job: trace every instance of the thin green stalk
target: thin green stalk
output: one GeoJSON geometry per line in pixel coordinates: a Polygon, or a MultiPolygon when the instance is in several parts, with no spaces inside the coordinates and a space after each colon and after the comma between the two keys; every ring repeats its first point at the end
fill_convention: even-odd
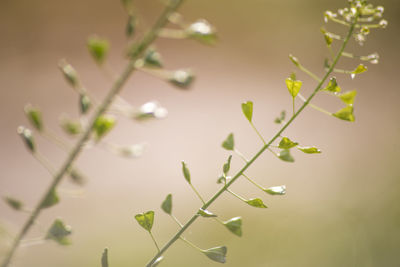
{"type": "Polygon", "coordinates": [[[227,193],[228,192],[240,200],[246,203],[247,203],[247,200],[239,195],[235,193],[229,189],[226,189],[227,193]]]}
{"type": "MultiPolygon", "coordinates": [[[[293,110],[293,116],[295,113],[295,97],[293,97],[292,101],[292,105],[293,107],[292,106],[293,110]]],[[[265,144],[265,143],[264,142],[264,144],[265,144]]]]}
{"type": "Polygon", "coordinates": [[[191,182],[190,185],[192,189],[203,204],[205,204],[205,201],[204,200],[199,193],[192,184],[191,182]]]}
{"type": "Polygon", "coordinates": [[[257,187],[263,191],[266,189],[257,183],[252,179],[243,173],[242,172],[242,176],[243,176],[250,182],[257,187]]]}
{"type": "Polygon", "coordinates": [[[180,239],[195,249],[201,252],[204,252],[204,250],[194,244],[186,239],[187,238],[181,237],[180,238],[180,239]]]}
{"type": "Polygon", "coordinates": [[[352,71],[340,69],[334,69],[333,72],[344,74],[352,74],[352,71]]]}
{"type": "Polygon", "coordinates": [[[47,158],[37,151],[34,153],[33,154],[34,158],[38,160],[43,167],[52,175],[56,174],[55,173],[55,169],[54,168],[51,164],[47,158]]]}
{"type": "Polygon", "coordinates": [[[183,226],[183,224],[176,218],[177,217],[171,214],[170,215],[173,219],[180,227],[181,229],[183,226]]]}
{"type": "Polygon", "coordinates": [[[160,249],[151,231],[149,231],[149,233],[158,251],[159,253],[160,251],[160,249]]]}
{"type": "MultiPolygon", "coordinates": [[[[279,154],[274,151],[270,148],[271,146],[267,149],[272,153],[272,154],[278,158],[279,158],[279,154]]],[[[278,146],[278,148],[279,148],[279,147],[278,146]]]]}
{"type": "Polygon", "coordinates": [[[253,123],[253,122],[250,121],[250,123],[252,127],[262,141],[265,146],[266,142],[263,137],[259,132],[253,123]]]}
{"type": "MultiPolygon", "coordinates": [[[[309,106],[314,109],[330,116],[332,116],[332,113],[326,110],[311,103],[310,102],[309,106]]],[[[307,100],[299,93],[298,95],[300,99],[304,102],[307,100]]]]}
{"type": "Polygon", "coordinates": [[[110,106],[114,99],[119,93],[135,69],[135,62],[153,42],[158,36],[159,31],[164,27],[168,21],[168,17],[174,13],[185,0],[171,0],[152,28],[145,35],[140,43],[133,50],[130,61],[129,62],[122,73],[112,86],[109,92],[102,103],[97,109],[91,118],[87,128],[67,157],[64,163],[53,178],[53,180],[32,212],[20,231],[17,235],[9,251],[6,255],[1,265],[3,267],[8,267],[21,241],[33,225],[42,210],[43,203],[45,203],[47,196],[52,193],[61,181],[81,152],[85,144],[89,139],[97,119],[105,113],[110,106]]]}
{"type": "Polygon", "coordinates": [[[243,161],[246,162],[248,161],[244,155],[243,156],[243,152],[242,154],[235,146],[234,151],[240,158],[242,158],[243,161]]]}
{"type": "Polygon", "coordinates": [[[222,220],[217,217],[213,217],[214,219],[215,220],[222,225],[225,226],[225,224],[222,220]]]}
{"type": "Polygon", "coordinates": [[[57,145],[58,147],[66,152],[70,151],[71,147],[69,145],[65,140],[60,137],[55,133],[49,129],[47,128],[45,128],[41,133],[43,137],[47,138],[50,141],[57,145]]]}
{"type": "MultiPolygon", "coordinates": [[[[273,142],[277,139],[296,118],[308,105],[321,88],[337,64],[347,44],[351,37],[354,30],[355,25],[360,14],[357,14],[354,21],[351,25],[349,29],[348,33],[334,60],[332,64],[325,74],[316,87],[313,92],[304,103],[290,119],[282,127],[270,140],[270,141],[261,148],[235,175],[232,179],[228,182],[209,200],[200,208],[206,209],[240,177],[254,162],[273,142]]],[[[200,216],[198,216],[197,211],[170,240],[162,247],[160,252],[158,253],[148,262],[147,267],[151,267],[156,260],[165,253],[168,249],[196,220],[200,216]]]]}
{"type": "Polygon", "coordinates": [[[313,73],[306,68],[300,64],[299,67],[299,69],[308,75],[316,81],[319,82],[321,81],[321,79],[313,73]]]}

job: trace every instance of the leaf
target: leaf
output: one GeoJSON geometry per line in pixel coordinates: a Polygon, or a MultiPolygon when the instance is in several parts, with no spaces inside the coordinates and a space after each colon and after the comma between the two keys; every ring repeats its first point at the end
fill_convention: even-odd
{"type": "Polygon", "coordinates": [[[85,184],[87,179],[86,178],[81,172],[76,169],[73,169],[68,172],[68,173],[70,177],[72,182],[78,185],[83,185],[85,184]]]}
{"type": "Polygon", "coordinates": [[[228,158],[227,162],[223,165],[223,171],[225,175],[227,175],[230,169],[231,159],[232,159],[232,155],[231,154],[228,158]]]}
{"type": "Polygon", "coordinates": [[[201,251],[206,255],[206,256],[212,260],[221,263],[225,263],[226,261],[227,246],[221,246],[220,247],[216,247],[201,251]]]}
{"type": "Polygon", "coordinates": [[[323,33],[325,41],[328,47],[331,46],[331,45],[333,41],[333,39],[330,33],[326,32],[327,31],[323,28],[322,28],[319,30],[323,33]]]}
{"type": "Polygon", "coordinates": [[[24,110],[26,115],[31,123],[33,127],[39,131],[42,131],[43,129],[43,124],[42,117],[41,113],[39,109],[34,107],[29,104],[25,106],[24,110]]]}
{"type": "Polygon", "coordinates": [[[51,226],[47,233],[46,238],[54,241],[61,245],[69,245],[71,241],[67,238],[72,232],[71,228],[70,226],[65,224],[62,220],[58,219],[56,219],[51,226]]]}
{"type": "Polygon", "coordinates": [[[351,77],[354,78],[356,74],[359,74],[364,72],[367,71],[367,67],[365,65],[361,64],[359,64],[356,69],[354,69],[351,73],[351,77]]]}
{"type": "Polygon", "coordinates": [[[32,152],[35,152],[35,145],[33,137],[31,130],[28,129],[22,126],[19,126],[17,129],[17,133],[20,135],[28,149],[32,152]]]}
{"type": "Polygon", "coordinates": [[[135,215],[135,218],[138,223],[145,229],[150,232],[152,228],[154,220],[154,211],[148,211],[148,212],[140,214],[135,215]]]}
{"type": "Polygon", "coordinates": [[[295,66],[299,67],[300,65],[299,60],[295,57],[293,55],[289,55],[289,58],[295,66]]]}
{"type": "Polygon", "coordinates": [[[47,208],[51,207],[55,205],[60,201],[59,197],[56,192],[54,188],[53,190],[48,193],[46,197],[41,206],[41,208],[47,208]]]}
{"type": "Polygon", "coordinates": [[[61,121],[61,126],[62,128],[67,134],[72,135],[76,135],[82,133],[82,126],[80,121],[79,120],[75,121],[67,118],[63,118],[61,121]]]}
{"type": "Polygon", "coordinates": [[[166,213],[170,215],[171,215],[172,211],[172,194],[168,194],[166,198],[163,202],[161,206],[162,210],[166,213]]]}
{"type": "Polygon", "coordinates": [[[10,207],[15,210],[19,211],[22,210],[22,209],[24,205],[20,200],[10,197],[4,197],[3,199],[6,203],[10,207]]]}
{"type": "Polygon", "coordinates": [[[96,36],[92,36],[91,38],[90,36],[87,42],[87,45],[89,52],[97,64],[102,65],[104,62],[107,56],[110,47],[109,42],[105,39],[100,38],[96,36]]]}
{"type": "Polygon", "coordinates": [[[189,25],[190,26],[185,29],[185,33],[186,33],[188,37],[195,39],[205,44],[212,45],[216,44],[217,38],[216,31],[214,27],[207,21],[203,19],[201,19],[189,25]]]}
{"type": "Polygon", "coordinates": [[[191,85],[194,80],[194,75],[191,70],[177,70],[175,71],[174,71],[169,79],[169,82],[178,87],[184,89],[186,89],[191,85]]]}
{"type": "Polygon", "coordinates": [[[73,67],[64,60],[61,60],[59,63],[59,68],[63,74],[68,83],[73,87],[76,88],[80,86],[80,83],[77,72],[76,71],[73,67]]]}
{"type": "Polygon", "coordinates": [[[285,149],[281,151],[278,156],[281,160],[288,162],[293,162],[295,161],[291,154],[290,155],[290,150],[286,149],[285,149]]]}
{"type": "Polygon", "coordinates": [[[103,267],[109,267],[108,260],[108,248],[105,248],[102,254],[101,260],[102,266],[103,267]]]}
{"type": "Polygon", "coordinates": [[[182,170],[184,177],[189,184],[191,184],[191,177],[189,169],[188,169],[186,164],[183,160],[182,162],[182,170]]]}
{"type": "Polygon", "coordinates": [[[248,120],[250,122],[252,121],[253,109],[253,103],[252,101],[248,101],[244,103],[242,103],[241,108],[242,106],[242,111],[245,116],[248,120]]]}
{"type": "Polygon", "coordinates": [[[355,90],[351,91],[349,91],[339,95],[340,99],[346,104],[349,105],[353,105],[355,96],[357,95],[357,91],[355,90]]]}
{"type": "Polygon", "coordinates": [[[251,206],[259,208],[267,208],[267,207],[260,198],[253,198],[255,199],[250,199],[245,202],[251,206]]]}
{"type": "Polygon", "coordinates": [[[286,111],[285,110],[281,111],[281,112],[279,117],[275,118],[274,122],[277,124],[281,124],[285,119],[286,115],[286,111]]]}
{"type": "Polygon", "coordinates": [[[154,49],[148,49],[145,54],[144,57],[144,62],[146,66],[150,67],[154,67],[161,68],[163,65],[161,57],[161,54],[159,53],[154,49]]]}
{"type": "Polygon", "coordinates": [[[242,236],[242,218],[240,217],[234,217],[229,220],[224,222],[224,224],[228,229],[230,231],[234,234],[240,237],[242,236]]]}
{"type": "Polygon", "coordinates": [[[336,78],[334,77],[332,77],[328,83],[328,85],[323,89],[321,90],[328,91],[334,93],[338,93],[342,90],[341,89],[337,84],[336,78]]]}
{"type": "Polygon", "coordinates": [[[285,195],[286,193],[286,186],[284,185],[280,185],[282,186],[278,186],[270,187],[266,189],[264,189],[265,192],[271,195],[285,195]]]}
{"type": "Polygon", "coordinates": [[[298,145],[298,143],[296,142],[291,141],[289,138],[285,137],[283,137],[280,142],[278,147],[282,149],[289,149],[298,145]]]}
{"type": "Polygon", "coordinates": [[[302,82],[298,80],[292,80],[291,78],[287,78],[285,81],[290,94],[294,98],[296,97],[300,90],[302,85],[302,82]]]}
{"type": "Polygon", "coordinates": [[[345,106],[347,107],[343,108],[332,115],[340,119],[352,122],[355,121],[355,118],[353,114],[353,110],[354,110],[352,106],[345,106]]]}
{"type": "Polygon", "coordinates": [[[222,147],[226,149],[227,150],[234,150],[234,137],[233,133],[230,133],[227,138],[226,138],[222,144],[222,147]]]}
{"type": "Polygon", "coordinates": [[[212,217],[216,217],[218,216],[209,211],[204,209],[200,208],[198,212],[198,214],[202,216],[203,217],[208,218],[212,217]]]}
{"type": "Polygon", "coordinates": [[[317,149],[319,148],[313,147],[302,147],[298,146],[297,148],[301,151],[308,154],[321,153],[321,150],[317,149]]]}
{"type": "Polygon", "coordinates": [[[81,94],[79,100],[80,110],[82,114],[86,114],[89,110],[91,106],[91,101],[89,97],[85,94],[81,94]]]}
{"type": "Polygon", "coordinates": [[[115,124],[115,118],[112,116],[108,115],[105,115],[98,117],[94,124],[94,127],[93,127],[96,137],[97,141],[98,140],[101,138],[113,128],[115,124]]]}
{"type": "Polygon", "coordinates": [[[330,62],[328,58],[325,58],[324,63],[324,67],[327,71],[330,67],[330,62]]]}

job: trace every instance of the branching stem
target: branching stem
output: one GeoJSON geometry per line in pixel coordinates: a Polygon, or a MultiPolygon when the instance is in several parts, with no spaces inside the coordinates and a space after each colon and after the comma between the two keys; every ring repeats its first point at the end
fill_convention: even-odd
{"type": "MultiPolygon", "coordinates": [[[[286,129],[309,104],[314,97],[320,90],[327,79],[332,72],[341,57],[344,50],[353,33],[356,24],[359,16],[359,14],[357,13],[354,20],[350,25],[349,30],[345,39],[330,67],[327,71],[314,90],[304,103],[296,112],[268,142],[231,178],[216,194],[201,207],[202,209],[206,209],[218,199],[222,193],[224,193],[255,161],[264,151],[270,147],[270,146],[286,129]]],[[[147,263],[146,267],[151,267],[155,261],[167,251],[170,246],[176,242],[181,236],[196,220],[200,216],[198,216],[197,211],[183,226],[161,249],[159,253],[158,253],[147,263]]]]}
{"type": "Polygon", "coordinates": [[[159,31],[167,24],[169,16],[171,16],[185,0],[171,0],[151,29],[144,36],[140,43],[132,49],[131,57],[129,62],[120,76],[116,79],[107,95],[101,104],[97,109],[91,118],[89,123],[85,131],[73,148],[60,168],[56,173],[52,181],[39,201],[20,231],[17,235],[9,251],[1,264],[1,267],[8,267],[21,241],[25,236],[33,225],[42,210],[43,203],[45,202],[48,195],[52,194],[61,181],[81,152],[85,143],[89,140],[95,123],[98,117],[102,116],[110,106],[115,98],[119,93],[135,69],[135,62],[153,42],[158,36],[159,31]]]}

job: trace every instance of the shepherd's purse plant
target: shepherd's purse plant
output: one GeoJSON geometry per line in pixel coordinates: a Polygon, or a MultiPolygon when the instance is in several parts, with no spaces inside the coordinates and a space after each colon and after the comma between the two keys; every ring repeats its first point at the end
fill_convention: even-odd
{"type": "MultiPolygon", "coordinates": [[[[286,195],[286,185],[278,185],[264,187],[245,173],[266,150],[284,162],[293,163],[292,150],[296,149],[305,154],[321,154],[320,149],[312,144],[303,144],[291,136],[285,136],[285,131],[308,106],[335,118],[350,122],[355,121],[354,108],[355,91],[342,91],[338,81],[334,74],[356,76],[367,71],[366,63],[377,64],[380,57],[375,52],[365,56],[347,51],[347,46],[353,38],[359,45],[363,45],[371,31],[377,28],[385,28],[388,22],[382,18],[384,10],[380,5],[375,7],[363,0],[349,0],[349,6],[335,12],[325,11],[324,16],[325,23],[332,22],[341,25],[347,29],[347,33],[342,36],[321,27],[321,32],[328,48],[329,57],[324,60],[324,75],[320,77],[307,68],[293,55],[288,56],[296,68],[312,78],[317,83],[309,96],[302,96],[303,83],[293,71],[281,86],[287,89],[292,102],[290,111],[282,111],[274,122],[282,127],[268,140],[257,129],[253,116],[256,109],[251,101],[246,101],[241,104],[243,115],[262,142],[261,147],[251,157],[247,157],[237,149],[234,133],[229,133],[220,146],[230,153],[222,167],[222,172],[217,181],[221,188],[208,200],[204,199],[193,183],[188,163],[181,161],[182,175],[202,204],[184,224],[173,213],[173,194],[167,194],[160,208],[175,221],[180,229],[161,247],[152,232],[156,212],[151,210],[136,214],[134,218],[142,228],[148,232],[156,247],[157,251],[145,266],[153,267],[161,263],[167,250],[179,239],[214,261],[225,264],[228,249],[224,245],[205,249],[199,247],[184,237],[184,233],[199,218],[216,221],[236,236],[243,236],[242,220],[240,216],[224,220],[210,210],[210,206],[224,193],[228,193],[250,206],[264,209],[268,207],[260,197],[246,198],[233,191],[230,187],[239,179],[245,179],[268,195],[286,195]],[[310,102],[318,94],[329,94],[343,103],[343,108],[335,112],[331,112],[310,102]],[[351,70],[339,69],[338,64],[342,57],[352,58],[357,62],[351,70]],[[234,174],[230,173],[232,156],[237,156],[243,160],[243,166],[234,174]]],[[[191,38],[207,44],[213,44],[216,40],[215,29],[205,20],[199,20],[193,23],[185,23],[182,15],[177,13],[177,9],[183,4],[184,0],[168,0],[163,12],[152,28],[140,39],[136,38],[127,49],[128,62],[123,72],[118,76],[109,92],[103,101],[99,102],[86,90],[73,67],[65,61],[61,61],[60,68],[68,83],[75,89],[79,96],[79,105],[82,116],[79,120],[63,119],[61,125],[68,134],[78,138],[74,146],[70,149],[61,138],[55,135],[45,126],[39,109],[30,105],[24,109],[32,125],[38,133],[52,140],[68,152],[67,158],[59,169],[55,170],[45,157],[38,150],[31,130],[25,127],[19,127],[18,131],[30,152],[49,170],[54,178],[39,202],[30,212],[27,220],[16,237],[1,266],[5,267],[9,266],[14,255],[24,238],[39,216],[42,210],[56,205],[60,200],[56,190],[64,176],[70,176],[75,183],[82,184],[85,176],[73,165],[84,147],[101,144],[120,155],[127,156],[138,156],[144,148],[140,145],[126,147],[102,142],[102,138],[114,127],[116,119],[111,114],[115,113],[127,115],[136,120],[165,117],[167,111],[156,102],[145,103],[142,107],[135,109],[118,96],[129,77],[136,70],[142,70],[163,78],[179,88],[187,88],[194,79],[192,72],[188,69],[172,71],[163,70],[160,55],[151,45],[157,37],[180,38],[191,38]],[[168,22],[176,24],[180,29],[166,28],[168,22]],[[120,103],[115,106],[114,101],[120,103]]],[[[109,45],[108,41],[93,35],[88,41],[88,48],[95,61],[109,76],[114,77],[104,66],[109,45]]],[[[69,244],[70,227],[60,219],[56,219],[47,232],[45,239],[52,240],[62,245],[69,244]]],[[[132,0],[122,0],[129,17],[126,29],[127,38],[132,38],[136,30],[137,18],[132,0]]],[[[4,199],[14,210],[25,210],[23,203],[17,199],[8,196],[4,199]]],[[[108,249],[105,249],[101,258],[101,267],[111,266],[108,260],[108,249]]]]}

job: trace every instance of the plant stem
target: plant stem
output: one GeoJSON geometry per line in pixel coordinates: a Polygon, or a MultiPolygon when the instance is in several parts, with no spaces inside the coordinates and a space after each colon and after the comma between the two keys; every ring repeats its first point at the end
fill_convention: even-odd
{"type": "Polygon", "coordinates": [[[68,171],[81,152],[84,145],[89,139],[96,120],[102,115],[103,115],[110,106],[114,99],[119,93],[135,69],[135,62],[153,42],[158,36],[159,31],[164,27],[168,21],[168,19],[179,7],[185,0],[171,0],[151,29],[146,33],[141,41],[132,52],[130,60],[122,73],[112,86],[105,98],[92,117],[85,131],[73,148],[67,157],[64,163],[54,176],[53,180],[32,212],[15,239],[9,251],[6,255],[0,267],[8,267],[21,241],[33,225],[36,219],[41,213],[43,204],[46,200],[47,196],[51,194],[61,181],[63,177],[68,171]]]}
{"type": "MultiPolygon", "coordinates": [[[[295,96],[294,98],[293,96],[292,101],[293,115],[295,114],[295,96]]],[[[265,144],[265,143],[264,142],[264,144],[265,144]]]]}
{"type": "Polygon", "coordinates": [[[187,238],[181,237],[180,238],[180,239],[195,249],[201,252],[204,252],[204,250],[195,245],[191,242],[186,239],[187,238]]]}
{"type": "Polygon", "coordinates": [[[55,170],[53,166],[51,164],[46,157],[43,156],[40,152],[36,151],[37,152],[33,153],[34,158],[38,160],[43,167],[52,175],[56,174],[55,173],[55,170]]]}
{"type": "MultiPolygon", "coordinates": [[[[324,76],[320,81],[312,93],[307,99],[304,103],[290,119],[282,127],[270,140],[270,141],[261,148],[235,175],[232,179],[228,182],[209,200],[200,208],[207,209],[214,201],[218,199],[220,195],[226,191],[254,162],[286,129],[296,118],[309,104],[310,102],[319,91],[337,64],[347,44],[351,37],[355,27],[359,14],[357,13],[353,22],[350,26],[349,30],[345,39],[344,40],[342,45],[337,53],[335,58],[329,69],[326,72],[324,76]]],[[[147,267],[151,267],[156,260],[165,253],[165,252],[175,241],[179,239],[182,234],[194,223],[198,217],[197,211],[170,240],[162,247],[159,253],[158,253],[148,262],[147,267]]]]}
{"type": "Polygon", "coordinates": [[[66,152],[70,151],[70,147],[66,141],[60,137],[55,133],[49,129],[47,128],[45,128],[41,133],[43,137],[47,138],[50,142],[51,141],[58,146],[58,147],[66,152]]]}
{"type": "Polygon", "coordinates": [[[244,155],[243,156],[243,152],[242,154],[235,146],[234,151],[244,162],[247,162],[248,161],[244,155]]]}
{"type": "Polygon", "coordinates": [[[158,252],[160,252],[160,249],[151,231],[149,231],[149,233],[154,243],[157,248],[158,252]]]}
{"type": "MultiPolygon", "coordinates": [[[[316,110],[321,112],[330,116],[332,116],[332,113],[324,109],[310,103],[309,106],[315,109],[316,110]]],[[[299,93],[298,95],[300,99],[304,102],[307,100],[299,93]]]]}
{"type": "Polygon", "coordinates": [[[205,204],[205,201],[204,200],[199,193],[192,184],[191,182],[190,185],[192,189],[203,204],[205,204]]]}
{"type": "Polygon", "coordinates": [[[177,217],[171,214],[170,215],[173,219],[179,226],[181,229],[183,226],[183,224],[176,218],[177,217]]]}
{"type": "Polygon", "coordinates": [[[243,173],[242,172],[242,176],[243,176],[250,182],[257,187],[263,191],[266,189],[257,183],[252,179],[243,173]]]}
{"type": "Polygon", "coordinates": [[[319,82],[322,80],[317,76],[302,65],[300,63],[299,68],[299,69],[308,75],[316,81],[319,82]]]}
{"type": "Polygon", "coordinates": [[[228,192],[240,200],[246,203],[247,203],[247,200],[235,193],[229,189],[226,189],[227,193],[228,192]]]}
{"type": "Polygon", "coordinates": [[[265,146],[266,142],[255,126],[253,123],[254,122],[250,122],[251,125],[254,130],[259,137],[265,146]]]}

